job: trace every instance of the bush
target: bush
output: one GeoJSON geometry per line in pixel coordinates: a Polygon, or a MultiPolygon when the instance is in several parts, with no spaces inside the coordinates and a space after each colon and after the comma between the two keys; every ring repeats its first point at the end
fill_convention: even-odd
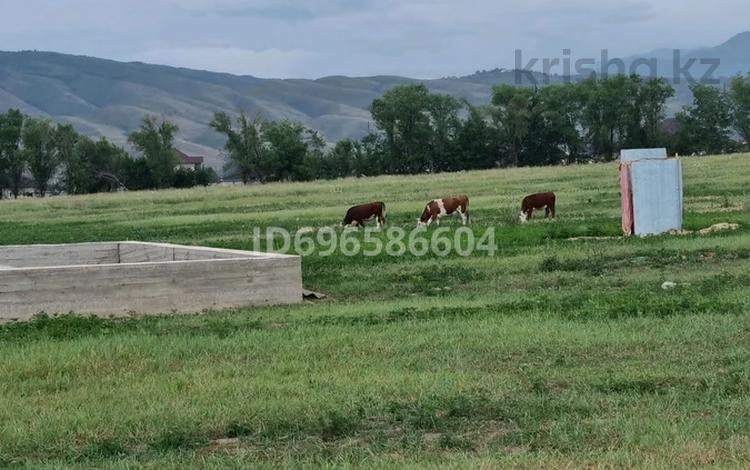
{"type": "Polygon", "coordinates": [[[179,168],[175,171],[174,188],[193,188],[196,184],[196,173],[200,170],[195,170],[183,168],[179,168]]]}

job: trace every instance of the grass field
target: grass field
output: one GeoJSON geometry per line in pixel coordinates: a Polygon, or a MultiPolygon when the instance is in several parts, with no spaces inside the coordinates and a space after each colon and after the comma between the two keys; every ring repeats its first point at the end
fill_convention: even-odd
{"type": "Polygon", "coordinates": [[[0,202],[0,244],[57,243],[110,240],[160,241],[248,249],[253,227],[281,226],[292,230],[338,223],[351,203],[385,200],[390,224],[412,227],[425,202],[433,197],[461,193],[471,196],[472,228],[478,233],[495,226],[498,256],[306,257],[302,262],[306,287],[330,295],[324,303],[209,313],[198,316],[139,318],[117,321],[75,317],[45,318],[0,327],[0,466],[146,468],[281,466],[404,467],[563,467],[597,466],[660,468],[712,465],[742,468],[750,466],[750,260],[750,155],[684,158],[687,230],[724,222],[739,223],[739,230],[706,235],[570,241],[570,237],[619,235],[617,164],[494,171],[108,195],[0,202]],[[558,220],[520,226],[515,219],[518,206],[525,193],[553,189],[558,195],[558,220]],[[665,280],[678,283],[672,291],[660,288],[665,280]]]}

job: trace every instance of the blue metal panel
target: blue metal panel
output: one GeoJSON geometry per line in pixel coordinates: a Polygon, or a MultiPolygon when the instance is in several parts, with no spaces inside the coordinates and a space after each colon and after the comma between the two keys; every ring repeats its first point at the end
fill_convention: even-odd
{"type": "Polygon", "coordinates": [[[625,149],[621,150],[621,161],[635,161],[643,159],[663,159],[667,158],[667,152],[666,148],[653,148],[649,149],[625,149]]]}
{"type": "Polygon", "coordinates": [[[682,168],[681,161],[676,159],[665,159],[663,160],[644,160],[633,162],[631,168],[631,179],[633,194],[633,205],[636,235],[660,234],[672,230],[682,230],[683,214],[683,199],[682,168]]]}

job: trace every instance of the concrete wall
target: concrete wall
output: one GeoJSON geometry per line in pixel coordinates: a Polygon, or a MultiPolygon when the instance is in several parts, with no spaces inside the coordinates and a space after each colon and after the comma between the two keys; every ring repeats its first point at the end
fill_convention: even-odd
{"type": "Polygon", "coordinates": [[[119,316],[131,314],[194,313],[209,309],[223,309],[236,307],[298,303],[302,301],[301,261],[299,257],[226,250],[217,250],[161,244],[143,244],[131,242],[110,244],[75,245],[75,250],[68,245],[37,247],[0,247],[0,260],[9,258],[14,269],[0,270],[0,320],[28,319],[38,313],[71,313],[119,316]],[[61,261],[69,253],[68,261],[94,260],[103,252],[109,253],[102,264],[82,263],[78,266],[37,266],[42,262],[28,259],[20,261],[21,255],[39,255],[47,261],[61,261]],[[169,257],[187,260],[170,261],[169,257]],[[33,267],[19,267],[22,263],[33,267]]]}
{"type": "Polygon", "coordinates": [[[91,265],[113,263],[118,263],[118,243],[90,243],[88,244],[49,245],[11,246],[0,247],[0,265],[17,268],[71,265],[91,265]]]}

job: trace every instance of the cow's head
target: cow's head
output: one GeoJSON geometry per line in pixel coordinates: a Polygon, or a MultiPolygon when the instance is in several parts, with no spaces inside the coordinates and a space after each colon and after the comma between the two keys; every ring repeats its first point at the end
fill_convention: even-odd
{"type": "Polygon", "coordinates": [[[429,203],[425,208],[421,216],[417,221],[417,228],[422,227],[427,227],[429,224],[431,217],[431,211],[429,203]]]}
{"type": "Polygon", "coordinates": [[[528,213],[524,211],[522,211],[519,213],[519,217],[520,223],[524,224],[528,222],[528,213]]]}

